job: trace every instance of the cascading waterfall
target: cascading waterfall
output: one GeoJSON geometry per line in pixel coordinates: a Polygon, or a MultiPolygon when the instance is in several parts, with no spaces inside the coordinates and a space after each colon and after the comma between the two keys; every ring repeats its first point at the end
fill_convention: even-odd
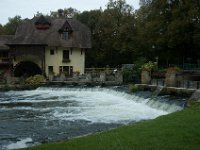
{"type": "Polygon", "coordinates": [[[90,88],[66,88],[68,87],[58,88],[43,87],[30,91],[18,91],[0,92],[0,149],[5,149],[20,148],[37,144],[44,142],[53,141],[74,137],[105,130],[116,127],[122,124],[126,124],[143,120],[153,119],[159,116],[183,109],[184,101],[172,101],[169,96],[153,97],[145,96],[145,92],[134,94],[129,94],[122,90],[113,87],[111,88],[102,88],[98,87],[90,88]]]}

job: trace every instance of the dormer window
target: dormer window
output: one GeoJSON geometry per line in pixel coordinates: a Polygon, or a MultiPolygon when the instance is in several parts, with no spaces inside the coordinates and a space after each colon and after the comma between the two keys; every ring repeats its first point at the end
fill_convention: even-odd
{"type": "Polygon", "coordinates": [[[60,28],[58,32],[59,32],[61,39],[65,40],[69,40],[72,36],[73,31],[69,23],[68,22],[67,20],[62,27],[63,28],[60,28]]]}
{"type": "Polygon", "coordinates": [[[46,30],[50,28],[51,24],[49,20],[42,15],[35,21],[35,27],[39,30],[46,30]]]}
{"type": "Polygon", "coordinates": [[[72,34],[72,32],[68,31],[64,31],[60,33],[61,39],[65,40],[69,40],[71,38],[72,34]]]}
{"type": "Polygon", "coordinates": [[[68,40],[69,38],[69,32],[63,32],[63,38],[64,40],[68,40]]]}

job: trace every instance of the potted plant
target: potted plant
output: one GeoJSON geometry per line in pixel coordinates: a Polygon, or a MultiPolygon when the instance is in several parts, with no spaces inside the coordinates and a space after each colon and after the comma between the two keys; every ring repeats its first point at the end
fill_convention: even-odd
{"type": "Polygon", "coordinates": [[[153,62],[149,61],[149,62],[142,65],[141,70],[142,70],[141,77],[141,83],[144,84],[150,84],[151,82],[151,72],[154,68],[155,69],[156,66],[155,65],[153,62]]]}

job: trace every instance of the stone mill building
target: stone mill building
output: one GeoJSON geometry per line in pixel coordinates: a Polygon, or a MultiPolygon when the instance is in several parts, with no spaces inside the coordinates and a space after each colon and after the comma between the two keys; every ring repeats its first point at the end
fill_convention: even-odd
{"type": "Polygon", "coordinates": [[[87,49],[91,48],[91,34],[89,28],[80,22],[74,19],[64,18],[53,18],[41,16],[39,17],[35,17],[32,19],[23,21],[23,23],[19,25],[15,34],[15,35],[9,37],[1,36],[0,41],[1,46],[3,45],[5,49],[3,53],[7,53],[7,59],[9,66],[12,70],[14,76],[17,77],[24,76],[28,76],[36,74],[42,74],[47,76],[47,78],[50,74],[57,75],[63,73],[67,76],[72,76],[73,73],[84,74],[85,66],[85,53],[87,49]]]}

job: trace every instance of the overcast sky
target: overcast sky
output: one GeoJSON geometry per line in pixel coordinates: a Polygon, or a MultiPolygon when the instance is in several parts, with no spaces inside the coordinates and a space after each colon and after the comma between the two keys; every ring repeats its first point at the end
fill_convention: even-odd
{"type": "MultiPolygon", "coordinates": [[[[60,8],[66,8],[71,7],[75,8],[80,11],[88,10],[99,9],[100,7],[105,8],[105,7],[109,0],[0,0],[0,24],[6,24],[8,21],[8,17],[13,17],[17,15],[19,15],[23,18],[32,18],[37,11],[41,12],[45,14],[49,13],[51,9],[51,11],[55,11],[59,9],[60,8]]],[[[138,9],[139,7],[138,0],[126,0],[126,2],[130,5],[134,7],[134,9],[138,9]]]]}

